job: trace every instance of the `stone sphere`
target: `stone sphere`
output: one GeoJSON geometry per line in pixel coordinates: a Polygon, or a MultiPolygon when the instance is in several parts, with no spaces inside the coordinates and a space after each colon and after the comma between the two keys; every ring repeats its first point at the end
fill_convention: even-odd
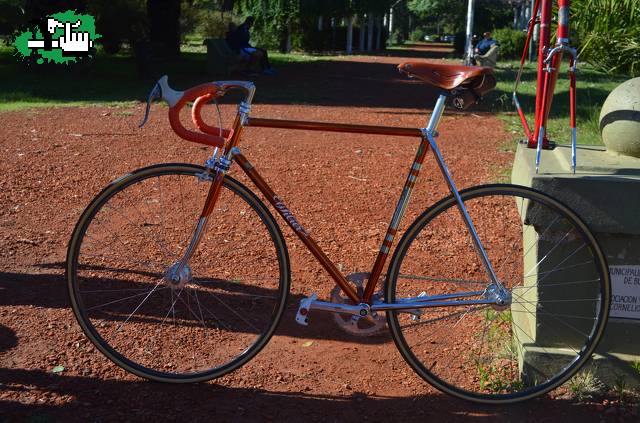
{"type": "Polygon", "coordinates": [[[599,122],[601,132],[604,143],[609,151],[629,156],[640,157],[640,76],[626,81],[615,88],[609,95],[605,101],[601,110],[599,122]]]}

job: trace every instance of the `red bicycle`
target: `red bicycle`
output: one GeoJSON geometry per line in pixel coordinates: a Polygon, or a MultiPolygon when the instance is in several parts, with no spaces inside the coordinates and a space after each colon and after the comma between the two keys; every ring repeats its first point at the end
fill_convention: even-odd
{"type": "Polygon", "coordinates": [[[547,138],[546,125],[554,94],[555,86],[564,53],[569,54],[569,68],[568,73],[570,84],[569,93],[572,160],[571,167],[575,174],[577,158],[576,153],[577,134],[576,125],[576,88],[577,50],[569,46],[569,22],[570,0],[558,0],[558,15],[556,41],[556,45],[551,48],[551,32],[553,0],[535,0],[532,11],[532,17],[529,22],[527,36],[521,59],[520,67],[516,77],[513,93],[513,101],[520,118],[527,140],[528,148],[537,148],[536,161],[536,173],[539,168],[542,149],[552,149],[555,145],[547,138]],[[533,132],[530,128],[517,96],[517,91],[530,45],[537,24],[540,28],[537,69],[537,82],[534,127],[533,132]]]}
{"type": "Polygon", "coordinates": [[[161,97],[169,103],[169,121],[174,131],[185,139],[216,147],[205,167],[191,164],[163,164],[139,169],[114,181],[98,194],[81,215],[70,241],[67,259],[67,279],[72,308],[84,332],[99,350],[119,366],[139,376],[162,382],[197,382],[217,378],[242,366],[257,354],[273,335],[283,314],[290,288],[290,266],[285,240],[271,211],[278,213],[337,283],[329,301],[319,300],[315,294],[300,301],[295,321],[306,326],[314,311],[332,312],[341,328],[356,334],[375,334],[388,327],[398,349],[417,374],[442,391],[474,402],[507,403],[529,399],[561,386],[590,358],[604,330],[610,301],[609,277],[605,257],[588,227],[570,208],[540,191],[508,184],[482,185],[458,191],[436,143],[438,125],[448,100],[461,109],[469,106],[496,85],[491,68],[405,62],[399,70],[442,90],[425,129],[268,119],[249,116],[255,88],[251,82],[229,81],[207,83],[182,92],[171,89],[163,76],[149,95],[145,123],[151,101],[161,97]],[[420,144],[371,272],[344,276],[239,148],[242,131],[245,126],[331,131],[416,137],[420,144]],[[414,186],[430,149],[452,194],[430,206],[409,226],[395,249],[386,273],[385,266],[414,186]],[[202,105],[234,89],[245,93],[231,129],[211,126],[201,119],[202,105]],[[226,173],[235,162],[272,206],[272,211],[251,190],[226,173]],[[191,117],[199,132],[186,129],[180,121],[180,110],[189,102],[193,102],[191,117]]]}

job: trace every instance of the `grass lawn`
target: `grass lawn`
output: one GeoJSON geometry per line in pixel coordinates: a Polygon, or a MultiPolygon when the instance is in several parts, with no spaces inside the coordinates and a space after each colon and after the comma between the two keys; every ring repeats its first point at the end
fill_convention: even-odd
{"type": "Polygon", "coordinates": [[[136,77],[137,73],[133,59],[118,55],[108,57],[98,56],[90,72],[79,67],[33,65],[30,69],[13,56],[13,48],[3,47],[0,50],[0,110],[14,110],[35,107],[72,106],[93,104],[126,105],[143,98],[149,89],[151,82],[136,77]]]}

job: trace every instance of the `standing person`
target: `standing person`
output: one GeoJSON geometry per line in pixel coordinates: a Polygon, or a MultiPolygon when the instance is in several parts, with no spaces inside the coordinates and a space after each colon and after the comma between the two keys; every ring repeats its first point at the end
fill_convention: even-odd
{"type": "Polygon", "coordinates": [[[244,23],[238,26],[235,30],[231,31],[227,34],[226,41],[233,50],[246,57],[253,62],[259,62],[263,73],[269,75],[275,74],[275,70],[270,65],[267,51],[263,49],[254,47],[250,45],[250,30],[254,22],[254,17],[250,16],[245,19],[244,23]]]}

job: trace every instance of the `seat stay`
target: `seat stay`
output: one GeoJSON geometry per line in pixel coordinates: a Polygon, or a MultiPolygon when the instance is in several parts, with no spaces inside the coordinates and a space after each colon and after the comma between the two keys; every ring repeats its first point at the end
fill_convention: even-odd
{"type": "MultiPolygon", "coordinates": [[[[499,281],[494,271],[484,247],[479,237],[462,199],[441,154],[434,136],[435,130],[428,127],[423,129],[424,137],[428,140],[436,161],[447,184],[451,193],[455,199],[459,210],[465,224],[470,234],[477,253],[489,277],[491,282],[497,285],[501,291],[505,288],[499,281]]],[[[437,101],[442,103],[444,109],[444,102],[445,96],[441,95],[437,101]]]]}

